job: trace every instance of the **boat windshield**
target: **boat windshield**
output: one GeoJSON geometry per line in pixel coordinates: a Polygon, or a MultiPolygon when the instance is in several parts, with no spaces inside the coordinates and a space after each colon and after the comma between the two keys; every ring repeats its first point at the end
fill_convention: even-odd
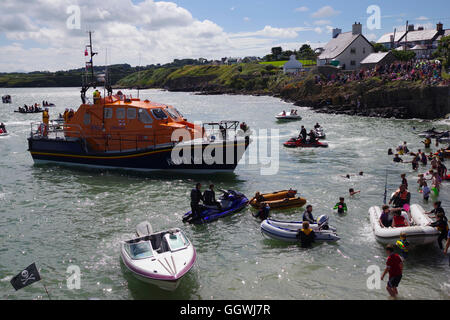
{"type": "Polygon", "coordinates": [[[166,237],[167,243],[168,243],[171,250],[172,251],[174,251],[182,249],[186,247],[188,243],[186,240],[186,238],[180,233],[176,233],[178,234],[167,234],[166,237]]]}
{"type": "Polygon", "coordinates": [[[137,260],[149,258],[153,257],[153,252],[150,243],[147,241],[143,242],[135,243],[128,244],[128,250],[127,250],[133,260],[137,260]]]}
{"type": "Polygon", "coordinates": [[[176,111],[170,108],[168,108],[165,110],[170,116],[170,117],[176,120],[178,119],[178,115],[177,115],[176,111]]]}

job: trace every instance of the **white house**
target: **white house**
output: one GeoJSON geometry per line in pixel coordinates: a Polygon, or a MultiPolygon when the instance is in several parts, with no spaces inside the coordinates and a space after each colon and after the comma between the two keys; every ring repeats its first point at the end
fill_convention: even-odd
{"type": "Polygon", "coordinates": [[[296,55],[291,55],[290,58],[290,60],[284,64],[283,68],[284,74],[289,73],[294,74],[292,73],[297,73],[303,70],[303,64],[299,61],[296,59],[296,55]]]}
{"type": "Polygon", "coordinates": [[[324,48],[324,50],[317,59],[317,66],[334,65],[346,70],[355,70],[360,68],[360,62],[370,54],[374,52],[374,49],[371,43],[362,35],[362,25],[359,23],[355,23],[352,28],[351,32],[342,33],[342,29],[333,29],[333,38],[324,48]]]}

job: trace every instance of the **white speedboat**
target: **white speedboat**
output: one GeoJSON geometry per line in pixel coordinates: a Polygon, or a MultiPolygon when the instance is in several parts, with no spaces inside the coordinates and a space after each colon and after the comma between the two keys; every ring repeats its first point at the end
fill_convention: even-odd
{"type": "Polygon", "coordinates": [[[410,207],[410,217],[405,211],[401,214],[408,219],[411,226],[407,227],[393,228],[392,227],[388,228],[381,226],[379,220],[383,210],[377,206],[371,207],[369,210],[370,219],[373,231],[378,242],[385,244],[395,244],[400,238],[400,233],[404,232],[406,234],[408,242],[412,245],[422,245],[436,243],[439,235],[439,230],[428,225],[432,222],[431,218],[426,215],[424,209],[419,205],[415,204],[410,207]]]}
{"type": "MultiPolygon", "coordinates": [[[[261,223],[261,230],[262,234],[273,239],[288,242],[299,242],[297,235],[298,231],[302,229],[303,222],[286,222],[269,219],[266,220],[261,223]]],[[[310,228],[314,231],[316,236],[315,240],[319,242],[334,242],[340,240],[339,236],[336,233],[336,228],[328,226],[328,217],[324,215],[319,217],[318,220],[319,223],[310,225],[310,228]]]]}
{"type": "Polygon", "coordinates": [[[282,121],[295,121],[302,120],[302,117],[299,115],[295,113],[288,112],[284,113],[282,112],[276,116],[276,119],[282,121]]]}
{"type": "Polygon", "coordinates": [[[151,226],[148,222],[143,222],[137,226],[137,238],[121,243],[121,257],[124,264],[134,275],[139,280],[155,285],[164,290],[173,291],[177,288],[181,280],[192,268],[196,260],[196,250],[183,232],[179,229],[173,229],[157,233],[153,233],[151,226]]]}

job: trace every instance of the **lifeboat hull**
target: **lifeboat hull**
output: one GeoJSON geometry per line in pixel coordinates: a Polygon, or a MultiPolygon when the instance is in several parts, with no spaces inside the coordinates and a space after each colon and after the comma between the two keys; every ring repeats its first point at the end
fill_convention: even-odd
{"type": "Polygon", "coordinates": [[[29,151],[35,163],[40,164],[52,163],[77,166],[86,166],[95,168],[114,169],[141,171],[175,171],[200,174],[214,172],[227,172],[234,171],[237,165],[244,154],[249,144],[249,139],[235,141],[231,141],[221,144],[220,148],[223,150],[223,160],[212,162],[204,157],[194,158],[200,147],[203,151],[212,144],[206,143],[200,144],[192,144],[190,147],[192,157],[187,161],[178,163],[172,159],[173,151],[178,152],[177,147],[173,145],[156,147],[140,150],[117,152],[107,152],[103,153],[95,152],[89,152],[87,145],[80,139],[76,139],[72,141],[64,140],[57,140],[41,138],[28,138],[29,147],[29,151]],[[233,148],[234,159],[225,159],[229,148],[233,148]]]}

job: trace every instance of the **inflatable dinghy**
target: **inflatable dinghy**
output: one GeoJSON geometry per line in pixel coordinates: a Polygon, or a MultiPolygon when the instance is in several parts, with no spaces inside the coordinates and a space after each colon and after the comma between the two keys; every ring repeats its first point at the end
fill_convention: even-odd
{"type": "MultiPolygon", "coordinates": [[[[294,243],[300,241],[297,237],[298,231],[302,229],[303,222],[286,222],[269,219],[266,220],[261,223],[261,230],[262,234],[270,238],[277,240],[294,243]]],[[[334,242],[340,240],[340,239],[336,233],[336,228],[328,226],[328,217],[324,215],[318,218],[319,224],[314,224],[310,225],[311,229],[315,232],[316,236],[316,241],[321,242],[334,242]]]]}
{"type": "Polygon", "coordinates": [[[257,209],[261,208],[262,205],[269,204],[270,208],[274,210],[279,209],[284,209],[302,207],[307,203],[306,199],[300,197],[296,197],[297,191],[295,190],[283,190],[285,191],[280,191],[272,193],[265,194],[261,194],[257,193],[254,198],[250,202],[251,206],[257,209]]]}
{"type": "Polygon", "coordinates": [[[378,242],[385,244],[395,244],[400,238],[400,233],[404,232],[406,234],[408,242],[412,245],[424,245],[434,243],[436,243],[439,235],[439,230],[428,225],[433,221],[426,215],[424,209],[420,206],[416,204],[410,206],[410,217],[408,217],[407,213],[403,211],[403,215],[407,218],[411,226],[407,227],[393,228],[392,227],[388,228],[382,227],[379,221],[382,211],[381,207],[375,206],[370,208],[369,211],[370,220],[374,234],[378,242]]]}

